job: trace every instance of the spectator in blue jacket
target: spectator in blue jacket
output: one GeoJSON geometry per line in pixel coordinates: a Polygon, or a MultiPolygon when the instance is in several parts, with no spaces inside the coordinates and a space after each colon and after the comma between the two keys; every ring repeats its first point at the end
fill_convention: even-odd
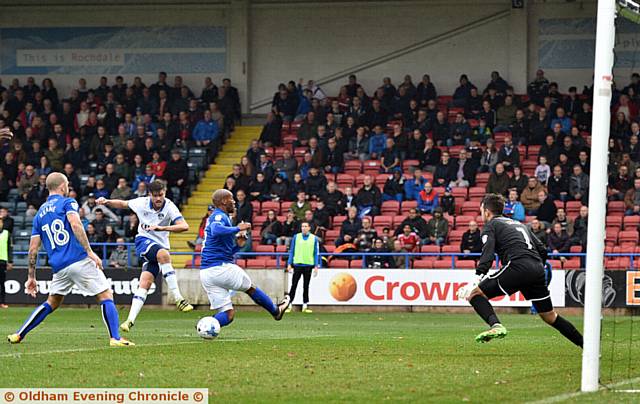
{"type": "Polygon", "coordinates": [[[296,117],[295,120],[303,120],[308,112],[312,109],[311,103],[311,99],[312,95],[310,90],[306,89],[303,89],[301,85],[299,84],[296,91],[298,98],[298,105],[296,113],[296,117]]]}
{"type": "Polygon", "coordinates": [[[509,195],[508,199],[505,204],[503,212],[504,216],[511,218],[514,220],[524,223],[525,219],[525,210],[523,205],[518,199],[518,195],[517,190],[513,189],[509,191],[509,195]]]}
{"type": "Polygon", "coordinates": [[[381,127],[379,125],[374,128],[373,134],[370,136],[369,143],[369,147],[370,159],[378,159],[385,148],[386,144],[386,136],[381,127]]]}
{"type": "Polygon", "coordinates": [[[212,119],[211,111],[207,110],[204,113],[204,119],[199,121],[196,125],[193,131],[192,136],[197,146],[206,146],[217,138],[219,134],[219,127],[216,121],[212,119]]]}
{"type": "Polygon", "coordinates": [[[427,181],[422,175],[422,169],[416,169],[413,174],[413,178],[406,180],[404,186],[405,196],[406,200],[417,200],[419,193],[424,189],[424,185],[427,181]]]}
{"type": "Polygon", "coordinates": [[[566,114],[564,108],[558,107],[556,110],[556,118],[551,121],[550,127],[553,128],[556,123],[560,123],[562,127],[562,132],[565,134],[571,134],[572,120],[566,114]]]}
{"type": "Polygon", "coordinates": [[[419,212],[424,213],[433,214],[434,210],[439,206],[439,197],[437,192],[433,188],[431,183],[426,182],[422,191],[418,194],[417,201],[417,205],[419,212]]]}
{"type": "Polygon", "coordinates": [[[148,164],[145,168],[145,173],[137,176],[136,177],[132,185],[132,189],[137,189],[140,183],[144,183],[148,185],[156,179],[156,177],[154,173],[153,172],[153,168],[152,166],[148,164]]]}

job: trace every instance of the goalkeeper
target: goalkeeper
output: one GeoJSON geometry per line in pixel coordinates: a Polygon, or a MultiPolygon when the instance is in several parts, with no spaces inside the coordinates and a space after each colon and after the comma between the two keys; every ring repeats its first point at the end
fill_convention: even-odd
{"type": "Polygon", "coordinates": [[[532,303],[542,319],[575,344],[582,347],[583,338],[579,331],[568,321],[555,312],[545,278],[545,265],[547,254],[545,247],[524,224],[502,216],[505,198],[496,194],[489,194],[484,197],[480,208],[485,224],[481,238],[483,245],[482,255],[476,268],[477,281],[460,289],[457,297],[467,299],[478,314],[491,328],[475,337],[477,342],[488,342],[493,339],[506,337],[508,331],[500,322],[489,300],[497,296],[510,295],[519,291],[532,303]],[[496,252],[504,266],[494,274],[486,276],[493,263],[496,252]]]}

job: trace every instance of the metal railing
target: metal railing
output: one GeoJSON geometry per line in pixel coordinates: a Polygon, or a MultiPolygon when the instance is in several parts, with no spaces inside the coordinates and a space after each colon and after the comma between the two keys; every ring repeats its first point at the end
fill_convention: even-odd
{"type": "MultiPolygon", "coordinates": [[[[353,261],[361,260],[361,268],[367,268],[367,257],[395,257],[400,256],[404,257],[404,269],[410,269],[413,261],[422,257],[430,257],[441,260],[451,260],[450,269],[456,269],[456,259],[465,258],[471,261],[480,257],[481,253],[419,252],[414,253],[406,252],[344,252],[340,253],[326,252],[319,254],[323,257],[353,261]]],[[[127,266],[132,267],[137,260],[134,243],[91,243],[92,247],[96,253],[101,254],[104,263],[108,264],[110,249],[125,245],[127,252],[127,266]]],[[[275,269],[286,269],[289,252],[273,252],[240,252],[236,253],[236,259],[266,258],[275,259],[275,269]]],[[[629,263],[624,269],[634,269],[636,260],[640,259],[640,253],[604,253],[605,258],[629,258],[629,263]]],[[[576,258],[584,259],[587,253],[559,253],[557,254],[549,254],[549,259],[576,258]]],[[[174,256],[190,256],[193,260],[202,254],[199,252],[181,252],[171,251],[170,254],[174,256]]],[[[26,256],[28,251],[13,251],[14,256],[26,256]]],[[[41,250],[38,255],[37,265],[40,265],[41,257],[46,256],[46,252],[41,250]]],[[[496,255],[496,268],[501,263],[496,255]]]]}

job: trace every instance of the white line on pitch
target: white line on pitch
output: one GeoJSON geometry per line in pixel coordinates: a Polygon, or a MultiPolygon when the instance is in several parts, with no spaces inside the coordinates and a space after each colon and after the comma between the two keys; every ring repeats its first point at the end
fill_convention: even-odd
{"type": "MultiPolygon", "coordinates": [[[[24,355],[42,355],[64,353],[74,353],[98,351],[113,349],[113,347],[105,346],[99,346],[101,347],[84,348],[30,352],[19,352],[0,354],[0,358],[18,358],[24,355]]],[[[265,337],[261,338],[224,338],[218,339],[212,343],[227,342],[259,341],[262,340],[276,340],[293,339],[294,337],[265,337]]],[[[135,345],[140,348],[151,347],[196,344],[204,344],[208,342],[203,340],[199,340],[197,341],[188,341],[169,343],[145,344],[135,345]]],[[[305,339],[322,338],[335,337],[335,335],[312,335],[314,336],[295,337],[297,339],[305,339]]]]}
{"type": "MultiPolygon", "coordinates": [[[[578,391],[578,392],[569,393],[565,393],[560,395],[550,397],[537,401],[527,403],[530,404],[544,404],[555,403],[565,401],[569,399],[581,396],[587,394],[592,394],[585,392],[578,391]]],[[[640,378],[634,378],[632,379],[624,380],[607,386],[612,388],[624,386],[626,385],[640,382],[640,378]]],[[[599,389],[599,391],[607,390],[604,387],[599,389]]]]}

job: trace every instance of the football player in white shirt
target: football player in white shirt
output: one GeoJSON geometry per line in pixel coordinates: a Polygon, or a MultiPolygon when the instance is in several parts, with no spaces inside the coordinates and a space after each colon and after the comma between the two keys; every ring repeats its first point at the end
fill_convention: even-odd
{"type": "Polygon", "coordinates": [[[169,232],[178,233],[188,231],[189,226],[174,203],[165,197],[166,187],[163,181],[153,181],[148,188],[150,196],[127,200],[121,200],[101,198],[95,200],[97,204],[112,207],[116,209],[130,209],[135,212],[139,219],[138,233],[135,239],[136,254],[144,260],[138,288],[133,297],[130,311],[127,320],[120,325],[121,330],[128,332],[134,324],[137,317],[144,304],[149,289],[153,283],[156,276],[161,272],[176,303],[179,310],[186,313],[194,309],[181,294],[178,287],[175,271],[172,265],[169,251],[170,247],[169,238],[169,232]]]}

